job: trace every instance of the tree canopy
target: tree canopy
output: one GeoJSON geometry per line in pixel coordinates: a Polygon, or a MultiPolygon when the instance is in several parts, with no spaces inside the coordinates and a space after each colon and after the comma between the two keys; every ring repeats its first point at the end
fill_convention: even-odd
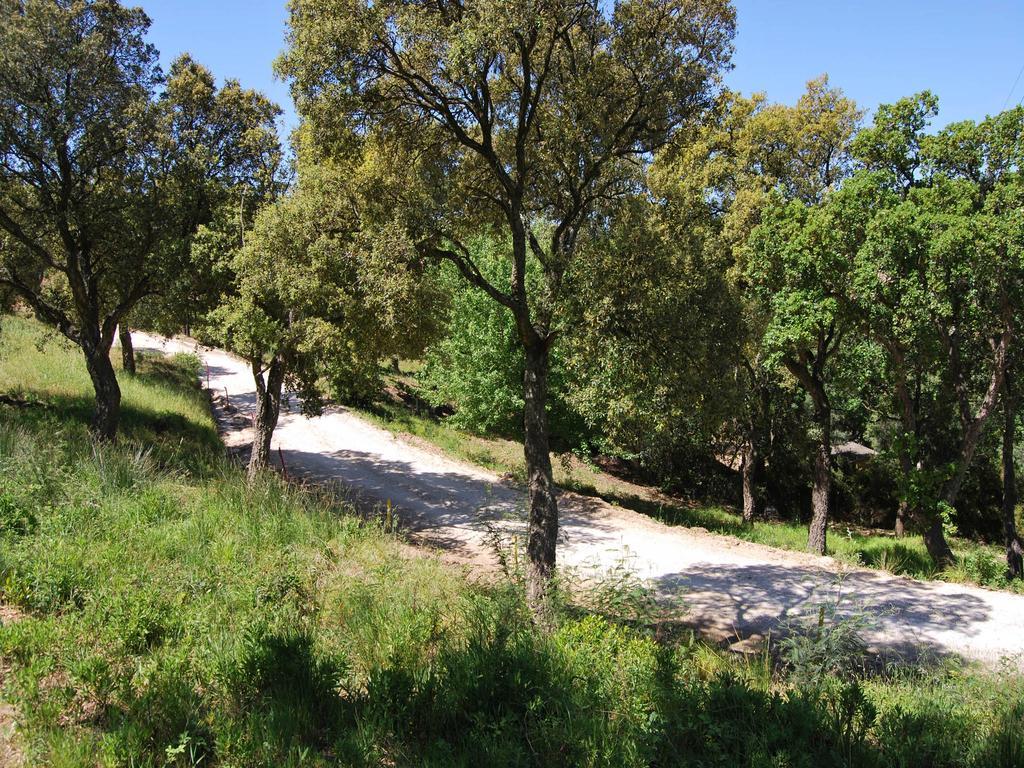
{"type": "Polygon", "coordinates": [[[58,3],[31,0],[5,3],[0,28],[0,227],[6,235],[0,281],[83,350],[98,397],[93,427],[99,436],[114,437],[118,422],[121,394],[108,356],[121,318],[156,287],[166,266],[159,246],[164,232],[163,191],[158,182],[162,169],[154,95],[162,80],[155,49],[144,40],[150,22],[141,10],[125,8],[115,2],[58,3]]]}
{"type": "Polygon", "coordinates": [[[588,2],[486,2],[467,4],[298,0],[291,5],[289,48],[279,67],[290,80],[297,105],[326,152],[353,130],[363,134],[386,155],[403,158],[386,170],[398,177],[384,187],[398,195],[407,235],[421,254],[453,264],[465,278],[512,314],[524,358],[524,441],[530,501],[529,578],[534,606],[540,606],[554,568],[558,518],[551,469],[546,408],[551,347],[559,333],[568,275],[580,242],[601,226],[609,205],[642,189],[644,163],[685,121],[697,118],[711,104],[719,74],[729,61],[735,17],[725,0],[629,0],[609,8],[588,2]],[[497,227],[511,240],[502,282],[487,280],[465,242],[482,226],[497,227]],[[535,290],[527,276],[531,255],[541,277],[535,290]]]}
{"type": "Polygon", "coordinates": [[[233,250],[233,281],[223,302],[208,316],[208,333],[250,361],[258,392],[253,449],[248,467],[254,476],[267,466],[272,435],[278,420],[285,385],[295,391],[304,414],[321,413],[326,397],[369,401],[379,383],[379,362],[388,356],[418,353],[433,330],[438,302],[431,280],[423,276],[403,233],[392,228],[372,233],[363,229],[354,213],[351,194],[337,170],[321,168],[306,170],[298,187],[260,211],[243,247],[233,250]]]}

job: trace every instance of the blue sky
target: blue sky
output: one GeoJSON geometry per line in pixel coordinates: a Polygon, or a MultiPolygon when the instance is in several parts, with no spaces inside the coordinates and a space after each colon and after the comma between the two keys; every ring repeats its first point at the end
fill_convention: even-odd
{"type": "MultiPolygon", "coordinates": [[[[794,102],[809,79],[823,72],[867,110],[928,87],[940,96],[940,123],[980,118],[1024,99],[1024,75],[1009,94],[1024,63],[1024,0],[736,0],[739,19],[734,70],[728,76],[728,85],[746,93],[764,90],[773,101],[794,102]]],[[[285,0],[139,0],[152,19],[151,40],[160,50],[165,64],[184,51],[189,51],[220,78],[233,77],[266,93],[286,109],[285,124],[292,125],[295,119],[286,86],[273,78],[272,63],[282,49],[286,15],[285,0]]]]}

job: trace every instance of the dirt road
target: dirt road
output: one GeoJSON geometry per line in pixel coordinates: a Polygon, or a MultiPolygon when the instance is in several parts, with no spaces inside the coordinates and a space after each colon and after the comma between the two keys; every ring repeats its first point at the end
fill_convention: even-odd
{"type": "MultiPolygon", "coordinates": [[[[941,582],[919,582],[869,569],[851,569],[831,559],[774,549],[703,532],[663,525],[645,516],[568,492],[560,497],[561,523],[558,564],[585,572],[604,571],[624,562],[665,596],[680,596],[689,609],[687,620],[718,636],[761,634],[797,615],[813,612],[816,605],[833,599],[841,588],[844,612],[867,611],[877,616],[868,638],[879,649],[901,653],[957,654],[994,664],[1007,656],[1024,663],[1024,596],[941,582]]],[[[489,532],[512,532],[523,518],[524,492],[504,485],[496,475],[408,443],[340,408],[316,418],[305,418],[295,408],[283,414],[272,445],[276,456],[279,447],[290,474],[343,483],[364,499],[394,506],[401,522],[422,539],[479,562],[494,558],[489,532]]],[[[241,415],[219,414],[228,445],[247,442],[245,414],[252,413],[256,390],[246,363],[222,351],[199,347],[189,340],[166,340],[136,332],[136,348],[197,352],[207,366],[210,388],[226,396],[241,415]]]]}

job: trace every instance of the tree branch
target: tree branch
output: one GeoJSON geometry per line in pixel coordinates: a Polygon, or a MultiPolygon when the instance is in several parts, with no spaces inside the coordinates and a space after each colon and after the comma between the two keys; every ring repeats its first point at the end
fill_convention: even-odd
{"type": "Polygon", "coordinates": [[[421,253],[425,256],[452,263],[469,282],[484,291],[493,299],[515,313],[520,309],[519,303],[511,296],[499,290],[486,279],[472,260],[452,250],[427,245],[420,248],[421,253]]]}

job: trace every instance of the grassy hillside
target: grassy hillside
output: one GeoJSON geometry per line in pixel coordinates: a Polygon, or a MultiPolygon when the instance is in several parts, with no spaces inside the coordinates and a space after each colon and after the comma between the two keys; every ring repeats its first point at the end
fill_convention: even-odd
{"type": "MultiPolygon", "coordinates": [[[[88,440],[89,387],[77,354],[32,322],[4,318],[0,346],[0,613],[0,696],[20,711],[18,745],[27,766],[328,766],[1011,766],[1024,764],[1024,681],[946,665],[928,670],[895,668],[868,676],[851,635],[827,623],[782,650],[783,668],[768,654],[742,660],[644,621],[646,614],[599,617],[565,605],[552,632],[539,632],[529,620],[515,579],[485,586],[408,546],[330,498],[287,487],[272,477],[252,488],[220,454],[203,395],[192,384],[195,360],[144,360],[137,378],[125,380],[125,437],[116,447],[94,447],[88,440]]],[[[644,603],[640,586],[596,603],[621,609],[644,603]]]]}

